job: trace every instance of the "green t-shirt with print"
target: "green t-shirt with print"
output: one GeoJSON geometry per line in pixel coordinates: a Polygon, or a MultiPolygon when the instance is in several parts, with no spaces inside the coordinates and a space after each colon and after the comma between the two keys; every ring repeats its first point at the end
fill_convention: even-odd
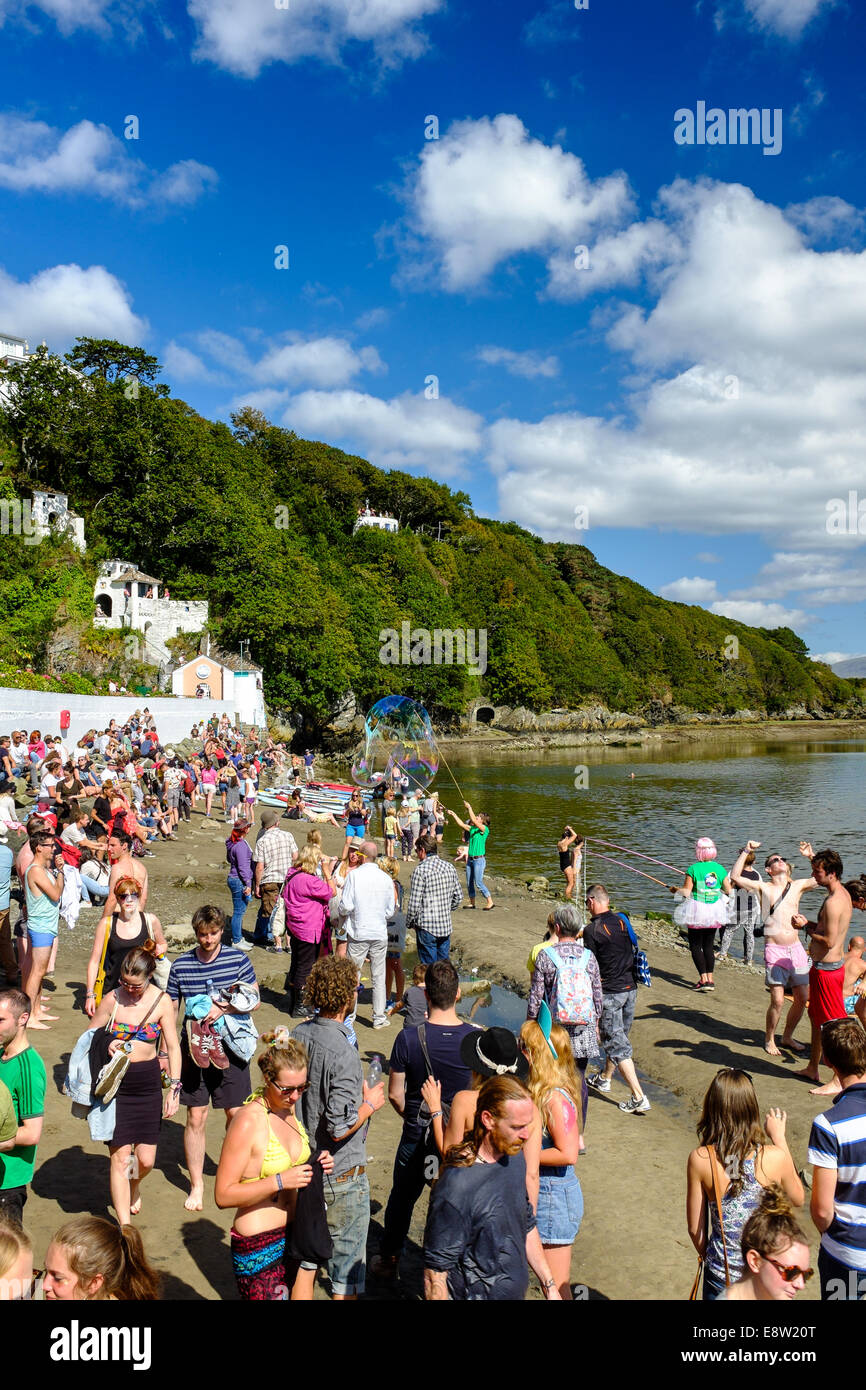
{"type": "MultiPolygon", "coordinates": [[[[30,1118],[41,1117],[44,1113],[46,1085],[46,1071],[43,1061],[33,1047],[29,1046],[15,1056],[8,1058],[0,1058],[0,1078],[11,1094],[14,1102],[19,1124],[30,1118]]],[[[37,1146],[33,1144],[0,1153],[0,1191],[23,1186],[31,1182],[33,1176],[37,1146]]]]}
{"type": "Polygon", "coordinates": [[[716,861],[696,861],[689,866],[687,873],[692,879],[694,884],[693,895],[696,901],[707,904],[716,904],[722,895],[722,885],[727,872],[723,866],[716,861]]]}

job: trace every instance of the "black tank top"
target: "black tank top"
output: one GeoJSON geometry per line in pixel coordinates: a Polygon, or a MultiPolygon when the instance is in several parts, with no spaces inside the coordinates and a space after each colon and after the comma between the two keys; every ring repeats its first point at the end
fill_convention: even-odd
{"type": "Polygon", "coordinates": [[[109,938],[105,959],[105,981],[103,991],[103,997],[116,988],[120,980],[120,973],[123,960],[129,951],[144,944],[149,938],[145,915],[142,911],[142,924],[140,932],[135,938],[128,940],[119,938],[116,929],[119,913],[112,914],[109,938]]]}

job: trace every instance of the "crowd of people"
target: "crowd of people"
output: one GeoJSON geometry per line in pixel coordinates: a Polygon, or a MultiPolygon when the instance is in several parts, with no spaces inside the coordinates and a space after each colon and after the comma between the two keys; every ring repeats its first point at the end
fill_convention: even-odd
{"type": "MultiPolygon", "coordinates": [[[[591,1092],[608,1093],[616,1070],[630,1091],[621,1115],[645,1117],[652,1108],[636,1067],[630,1038],[641,974],[635,930],[600,882],[579,891],[582,838],[568,825],[558,846],[567,889],[530,956],[527,1016],[518,1036],[502,1026],[483,1030],[459,1013],[460,977],[450,957],[454,910],[494,904],[483,878],[491,820],[464,802],[465,817],[391,779],[382,799],[380,844],[370,832],[372,812],[361,796],[350,798],[341,818],[305,815],[300,785],[285,810],[256,807],[261,779],[311,781],[314,761],[213,717],[194,731],[201,750],[186,758],[164,748],[146,709],[123,726],[88,733],[74,749],[34,731],[0,739],[5,812],[0,840],[0,1061],[0,1298],[155,1300],[160,1282],[135,1226],[158,1155],[162,1123],[182,1111],[187,1212],[205,1211],[206,1126],[210,1110],[221,1111],[225,1127],[212,1198],[232,1213],[229,1254],[239,1297],[245,1301],[310,1300],[320,1271],[336,1301],[365,1294],[371,1209],[366,1142],[386,1101],[402,1120],[373,1275],[386,1288],[397,1279],[416,1206],[430,1188],[423,1252],[425,1298],[476,1301],[523,1299],[534,1275],[547,1301],[572,1300],[572,1257],[585,1206],[579,1177],[591,1092]],[[66,1067],[65,1100],[108,1152],[107,1194],[115,1217],[77,1216],[55,1232],[36,1279],[25,1211],[46,1112],[46,1065],[30,1035],[53,1027],[42,982],[53,967],[61,918],[71,927],[92,906],[99,911],[84,980],[82,1030],[66,1067]],[[193,946],[170,960],[165,929],[148,905],[151,846],[174,837],[193,812],[212,820],[222,812],[226,830],[226,905],[203,904],[192,915],[193,946]],[[250,954],[257,945],[288,957],[283,1022],[259,1035],[260,987],[250,954]],[[372,982],[372,1029],[396,1031],[385,1069],[376,1056],[366,1076],[355,1029],[364,970],[372,982]],[[441,845],[449,816],[462,833],[467,891],[441,845]],[[316,818],[343,824],[343,854],[327,856],[316,818]],[[410,981],[402,965],[410,930],[418,950],[410,981]],[[244,935],[246,912],[255,903],[253,930],[244,935]],[[25,833],[16,856],[4,841],[25,833]]],[[[832,1107],[813,1122],[811,1220],[821,1235],[818,1269],[825,1299],[866,1295],[866,1059],[863,939],[846,940],[852,907],[866,904],[861,880],[844,885],[839,855],[801,842],[811,872],[798,880],[781,854],[766,856],[766,881],[751,867],[759,844],[748,840],[729,873],[703,838],[678,890],[701,993],[712,992],[716,951],[726,954],[740,925],[747,953],[763,930],[770,997],[765,1048],[772,1057],[786,989],[793,993],[780,1045],[798,1049],[794,1031],[807,1006],[813,1031],[805,1075],[820,1083],[819,1065],[832,1069],[832,1107]],[[815,922],[799,914],[801,896],[818,888],[826,894],[815,922]]],[[[725,1067],[708,1089],[687,1174],[687,1229],[701,1262],[704,1299],[791,1299],[812,1275],[808,1240],[796,1214],[807,1198],[778,1108],[762,1119],[750,1076],[725,1067]]]]}

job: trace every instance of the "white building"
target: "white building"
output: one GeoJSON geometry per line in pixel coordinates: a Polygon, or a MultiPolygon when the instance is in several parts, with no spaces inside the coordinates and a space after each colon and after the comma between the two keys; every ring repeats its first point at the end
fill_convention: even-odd
{"type": "Polygon", "coordinates": [[[177,667],[171,674],[172,692],[176,697],[199,698],[205,718],[210,713],[212,704],[219,701],[233,703],[237,719],[242,723],[264,727],[266,720],[261,669],[251,662],[235,655],[223,653],[208,653],[199,655],[177,667]]]}
{"type": "MultiPolygon", "coordinates": [[[[27,340],[7,334],[0,333],[0,367],[4,367],[8,364],[27,362],[31,356],[27,340]]],[[[9,383],[0,376],[0,405],[7,406],[10,401],[10,394],[9,383]]]]}
{"type": "Polygon", "coordinates": [[[112,629],[130,629],[143,635],[143,641],[140,645],[139,659],[149,664],[157,665],[170,661],[171,655],[166,643],[169,639],[183,632],[199,633],[208,622],[209,606],[207,601],[170,600],[161,581],[140,571],[129,561],[116,559],[104,562],[94,590],[96,607],[94,626],[112,629]]]}
{"type": "Polygon", "coordinates": [[[41,537],[51,534],[67,534],[74,545],[83,553],[86,549],[83,518],[69,510],[67,495],[50,491],[33,491],[32,496],[32,508],[33,534],[41,537]]]}
{"type": "Polygon", "coordinates": [[[396,533],[399,529],[399,523],[395,518],[385,513],[375,513],[370,507],[368,500],[365,507],[360,510],[353,528],[353,535],[361,528],[368,527],[396,533]]]}

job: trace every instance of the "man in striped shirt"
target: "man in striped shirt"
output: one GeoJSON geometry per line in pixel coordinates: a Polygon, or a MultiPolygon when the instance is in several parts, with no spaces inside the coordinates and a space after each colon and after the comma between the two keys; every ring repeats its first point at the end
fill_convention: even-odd
{"type": "MultiPolygon", "coordinates": [[[[181,1039],[182,1062],[180,1104],[188,1106],[184,1140],[184,1151],[190,1175],[190,1193],[185,1202],[186,1210],[201,1211],[203,1206],[203,1169],[206,1144],[206,1126],[209,1104],[225,1112],[226,1128],[236,1111],[253,1091],[248,1063],[235,1055],[227,1044],[223,1044],[229,1064],[227,1069],[198,1065],[192,1057],[185,1018],[181,1039]]],[[[185,1001],[195,996],[209,995],[214,1002],[206,1018],[210,1022],[239,1011],[219,998],[221,992],[239,981],[257,988],[256,977],[248,957],[240,950],[223,945],[224,913],[214,906],[203,906],[194,913],[192,925],[198,944],[194,949],[178,957],[171,966],[166,991],[173,1001],[177,1020],[181,998],[185,1001]]]]}
{"type": "Polygon", "coordinates": [[[818,1265],[823,1300],[855,1301],[866,1296],[866,1033],[854,1017],[827,1022],[822,1029],[823,1055],[842,1088],[831,1109],[814,1119],[809,1142],[809,1160],[813,1167],[811,1216],[821,1235],[818,1265]]]}

